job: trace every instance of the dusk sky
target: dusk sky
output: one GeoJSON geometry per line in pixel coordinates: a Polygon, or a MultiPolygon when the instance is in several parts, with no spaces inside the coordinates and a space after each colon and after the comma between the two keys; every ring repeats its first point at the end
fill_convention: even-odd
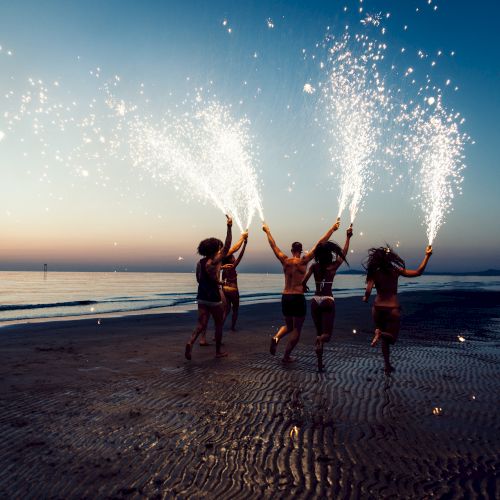
{"type": "MultiPolygon", "coordinates": [[[[26,116],[9,131],[8,120],[22,94],[29,88],[28,79],[44,81],[67,109],[102,98],[99,89],[106,82],[119,82],[116,92],[127,101],[148,99],[148,108],[161,116],[195,94],[195,88],[203,87],[231,109],[235,119],[247,116],[258,163],[264,216],[281,248],[288,252],[291,242],[299,239],[308,249],[335,220],[338,209],[338,187],[329,172],[336,169],[329,157],[327,135],[315,120],[321,113],[316,95],[303,92],[306,82],[316,87],[321,77],[317,62],[321,59],[319,44],[327,32],[341,34],[349,23],[353,33],[362,33],[365,13],[390,12],[385,33],[376,36],[387,45],[387,59],[402,70],[412,65],[417,80],[430,73],[434,82],[444,88],[446,80],[452,80],[443,92],[443,105],[460,112],[467,121],[459,127],[476,142],[466,145],[463,194],[454,200],[454,208],[437,235],[429,271],[464,271],[500,268],[500,187],[498,119],[500,112],[499,1],[428,0],[284,1],[25,1],[0,1],[0,270],[40,269],[45,262],[54,270],[88,270],[191,271],[197,258],[196,248],[200,238],[225,235],[225,217],[216,207],[189,197],[116,158],[100,165],[91,160],[58,161],[55,157],[63,155],[75,137],[49,128],[43,153],[33,129],[33,115],[26,116]],[[417,58],[419,49],[430,55],[422,61],[417,58]]],[[[358,269],[368,247],[391,243],[411,267],[421,261],[427,241],[420,213],[411,200],[414,188],[409,177],[389,192],[391,177],[383,174],[368,194],[354,224],[351,266],[358,269]]],[[[281,271],[255,216],[251,227],[247,252],[241,271],[281,271]]],[[[386,75],[387,86],[400,87],[408,100],[416,91],[400,72],[386,75]]],[[[349,220],[345,211],[341,229],[332,238],[343,245],[349,220]]],[[[38,117],[49,124],[53,116],[38,117]]]]}

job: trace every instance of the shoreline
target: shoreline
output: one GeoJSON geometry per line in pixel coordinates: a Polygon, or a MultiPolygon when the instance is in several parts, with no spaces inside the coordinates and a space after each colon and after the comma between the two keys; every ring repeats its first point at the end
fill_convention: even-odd
{"type": "MultiPolygon", "coordinates": [[[[215,359],[215,348],[194,346],[192,362],[184,360],[184,345],[194,327],[196,312],[115,318],[98,323],[91,319],[11,326],[0,331],[0,497],[128,498],[261,497],[432,497],[498,497],[500,421],[496,408],[500,381],[500,292],[446,291],[401,293],[403,311],[401,335],[392,352],[396,373],[385,377],[380,349],[370,348],[373,326],[369,307],[358,297],[337,299],[336,325],[331,342],[324,346],[325,373],[317,373],[314,349],[315,334],[309,312],[292,367],[279,362],[285,346],[280,344],[278,356],[269,355],[269,338],[281,324],[281,311],[278,303],[250,305],[241,308],[238,332],[223,332],[229,358],[215,359]]],[[[207,336],[211,341],[212,325],[207,336]]]]}
{"type": "MultiPolygon", "coordinates": [[[[181,314],[184,315],[197,311],[196,302],[192,304],[170,306],[161,306],[139,310],[108,312],[99,314],[94,313],[75,315],[33,318],[14,320],[0,321],[0,332],[15,327],[27,326],[32,324],[49,323],[80,322],[78,321],[116,320],[126,318],[134,319],[143,317],[154,318],[160,318],[164,316],[181,314]]],[[[240,309],[252,306],[257,306],[263,304],[280,304],[280,298],[266,298],[257,301],[251,300],[247,302],[240,302],[240,309]]],[[[434,290],[429,290],[425,289],[421,290],[408,290],[404,288],[398,291],[398,297],[414,294],[430,294],[437,292],[434,290]]],[[[442,289],[442,293],[461,293],[469,291],[471,289],[464,287],[442,289]]],[[[353,296],[341,296],[335,297],[335,301],[350,299],[356,299],[358,295],[353,296]]],[[[309,304],[311,299],[314,294],[310,292],[305,295],[308,306],[308,315],[309,313],[309,304]]],[[[494,290],[483,289],[472,293],[498,293],[494,290]]],[[[373,302],[373,293],[369,304],[373,302]]],[[[363,296],[360,292],[359,299],[363,296]]]]}

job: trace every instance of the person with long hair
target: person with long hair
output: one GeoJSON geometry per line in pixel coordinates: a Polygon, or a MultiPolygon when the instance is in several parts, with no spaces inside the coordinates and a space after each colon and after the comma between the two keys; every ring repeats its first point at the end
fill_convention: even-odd
{"type": "Polygon", "coordinates": [[[316,262],[311,265],[303,281],[304,291],[307,291],[307,283],[313,273],[314,274],[315,284],[315,292],[311,302],[311,313],[317,334],[315,346],[315,350],[318,362],[318,371],[323,371],[323,343],[330,341],[333,330],[335,317],[335,303],[332,291],[333,283],[336,273],[343,262],[347,262],[346,257],[353,232],[351,224],[346,233],[346,240],[343,249],[337,244],[331,241],[327,241],[317,245],[314,257],[316,262]]]}
{"type": "Polygon", "coordinates": [[[198,252],[202,257],[197,268],[198,290],[197,296],[198,310],[198,320],[189,342],[185,346],[185,358],[191,361],[192,353],[192,348],[198,336],[206,330],[210,315],[214,319],[215,326],[216,358],[226,357],[228,353],[221,350],[222,340],[222,330],[224,319],[225,306],[222,298],[221,285],[219,278],[223,258],[237,251],[241,246],[248,236],[248,232],[244,232],[238,242],[231,249],[232,231],[232,219],[227,215],[227,231],[225,243],[216,238],[209,238],[201,241],[198,247],[198,252]]]}
{"type": "Polygon", "coordinates": [[[275,355],[279,341],[286,335],[290,335],[282,361],[287,364],[296,360],[290,356],[292,351],[298,343],[307,311],[303,285],[303,279],[307,271],[307,265],[314,257],[317,245],[327,241],[330,237],[340,226],[340,220],[338,217],[336,222],[309,252],[302,256],[302,244],[299,242],[292,243],[291,250],[292,255],[290,258],[282,252],[276,244],[268,226],[264,222],[263,230],[266,234],[270,245],[275,255],[281,263],[285,277],[285,284],[282,296],[282,312],[285,323],[271,339],[270,354],[275,355]]]}
{"type": "Polygon", "coordinates": [[[241,250],[237,258],[233,255],[226,256],[222,261],[222,272],[223,292],[226,300],[225,319],[229,315],[232,309],[231,328],[232,331],[236,331],[236,324],[238,316],[239,304],[240,297],[237,278],[237,273],[236,269],[243,257],[248,241],[249,240],[245,239],[241,250]]]}
{"type": "Polygon", "coordinates": [[[367,303],[374,285],[376,287],[377,293],[372,309],[372,313],[375,326],[374,336],[371,345],[375,346],[380,340],[385,366],[385,374],[395,371],[390,362],[390,346],[397,341],[400,327],[400,306],[397,295],[398,280],[400,276],[412,278],[422,275],[432,254],[432,245],[427,245],[424,258],[419,267],[415,270],[406,269],[405,261],[389,247],[371,248],[368,252],[368,257],[364,264],[366,272],[366,289],[363,301],[367,303]]]}

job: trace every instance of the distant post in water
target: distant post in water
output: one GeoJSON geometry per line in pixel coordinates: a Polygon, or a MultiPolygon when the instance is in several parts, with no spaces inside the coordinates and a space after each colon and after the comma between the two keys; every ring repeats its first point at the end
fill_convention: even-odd
{"type": "Polygon", "coordinates": [[[44,271],[44,277],[46,277],[48,270],[48,265],[45,263],[43,267],[44,271]]]}

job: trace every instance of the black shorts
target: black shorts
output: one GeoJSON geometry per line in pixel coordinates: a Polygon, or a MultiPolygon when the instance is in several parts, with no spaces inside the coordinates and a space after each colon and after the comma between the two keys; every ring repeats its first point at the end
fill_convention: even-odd
{"type": "Polygon", "coordinates": [[[281,304],[282,302],[282,312],[285,317],[305,317],[307,309],[306,304],[305,296],[302,294],[283,294],[281,304]]]}

